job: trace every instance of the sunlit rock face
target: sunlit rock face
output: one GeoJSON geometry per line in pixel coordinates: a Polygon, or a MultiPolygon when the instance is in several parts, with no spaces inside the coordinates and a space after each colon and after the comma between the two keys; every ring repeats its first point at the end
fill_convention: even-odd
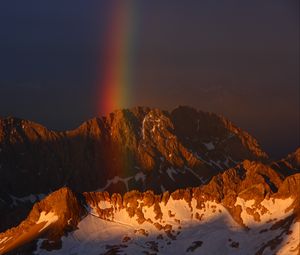
{"type": "MultiPolygon", "coordinates": [[[[68,188],[62,188],[52,193],[39,202],[35,203],[27,218],[19,225],[6,231],[4,234],[0,234],[0,241],[2,248],[0,245],[0,254],[5,253],[11,250],[17,249],[19,245],[24,245],[40,236],[47,235],[48,239],[41,245],[46,249],[57,248],[61,245],[60,240],[63,235],[68,231],[74,230],[86,212],[83,206],[79,201],[76,195],[68,188]]],[[[34,246],[30,245],[28,249],[34,249],[34,246]]]]}
{"type": "Polygon", "coordinates": [[[123,193],[132,189],[144,190],[151,189],[157,192],[198,185],[206,182],[215,174],[228,168],[245,159],[256,160],[264,160],[268,157],[260,148],[255,139],[224,118],[214,114],[200,111],[186,107],[180,107],[171,112],[143,107],[137,107],[132,109],[118,110],[105,117],[92,119],[84,123],[75,130],[64,132],[51,131],[40,125],[29,121],[12,118],[0,119],[0,171],[1,175],[0,184],[2,197],[4,192],[19,198],[31,195],[46,194],[65,185],[78,192],[101,189],[123,193]]]}
{"type": "Polygon", "coordinates": [[[299,149],[280,161],[270,162],[266,153],[261,150],[255,139],[221,116],[203,112],[187,107],[180,107],[171,112],[142,107],[118,110],[105,117],[89,120],[74,130],[62,132],[51,131],[40,125],[32,122],[13,118],[0,119],[0,233],[0,254],[78,254],[221,254],[298,254],[299,246],[299,175],[299,149]]]}
{"type": "Polygon", "coordinates": [[[212,179],[207,185],[193,188],[179,189],[171,193],[156,194],[152,191],[143,192],[133,191],[124,194],[101,192],[86,192],[81,195],[77,194],[66,188],[57,191],[36,204],[26,220],[17,227],[0,234],[0,254],[9,251],[13,254],[28,254],[29,250],[33,254],[190,254],[299,254],[300,209],[300,174],[292,175],[284,179],[268,166],[253,161],[246,161],[233,168],[228,170],[212,179]]]}
{"type": "Polygon", "coordinates": [[[123,194],[127,191],[134,189],[141,191],[150,189],[158,193],[199,185],[206,183],[216,174],[234,166],[245,159],[260,160],[266,160],[267,156],[260,148],[255,139],[224,118],[211,113],[207,113],[187,107],[180,107],[171,112],[143,107],[137,107],[132,109],[118,110],[105,117],[92,119],[85,122],[74,130],[62,132],[52,131],[36,123],[11,117],[0,120],[0,215],[2,219],[0,223],[0,231],[17,223],[29,212],[32,204],[51,192],[63,186],[67,186],[78,192],[104,190],[123,194]]]}

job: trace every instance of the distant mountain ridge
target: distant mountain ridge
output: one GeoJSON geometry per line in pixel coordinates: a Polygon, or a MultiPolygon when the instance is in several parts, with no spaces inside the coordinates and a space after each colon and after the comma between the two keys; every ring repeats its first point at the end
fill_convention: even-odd
{"type": "Polygon", "coordinates": [[[265,160],[269,157],[259,146],[255,139],[224,118],[214,114],[200,111],[187,107],[178,107],[170,113],[165,111],[143,107],[137,107],[132,109],[118,110],[103,118],[95,118],[84,123],[75,130],[63,132],[52,131],[34,122],[13,118],[0,119],[0,172],[2,177],[0,181],[1,190],[18,197],[34,194],[46,193],[65,185],[69,186],[76,191],[94,190],[103,188],[123,193],[131,189],[145,190],[150,189],[160,192],[167,190],[174,190],[180,187],[194,186],[204,183],[217,173],[235,165],[245,159],[256,160],[265,160]]]}

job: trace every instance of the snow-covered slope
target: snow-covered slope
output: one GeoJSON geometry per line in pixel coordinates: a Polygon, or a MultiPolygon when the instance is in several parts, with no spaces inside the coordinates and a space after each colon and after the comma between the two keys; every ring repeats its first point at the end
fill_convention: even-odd
{"type": "Polygon", "coordinates": [[[59,132],[50,130],[39,124],[26,120],[10,117],[0,119],[0,232],[16,225],[27,215],[33,203],[40,199],[43,194],[49,194],[53,191],[66,186],[77,192],[81,192],[94,190],[124,193],[130,190],[136,189],[141,191],[152,190],[159,193],[166,191],[173,191],[179,188],[194,187],[206,183],[215,175],[229,168],[246,159],[266,161],[268,157],[253,137],[223,117],[187,107],[179,107],[170,112],[148,107],[136,107],[131,109],[123,109],[115,111],[105,117],[95,118],[85,122],[74,130],[59,132]]]}
{"type": "MultiPolygon", "coordinates": [[[[218,179],[223,182],[224,194],[215,186],[215,192],[211,192],[211,186],[215,185],[213,180],[208,185],[190,189],[179,189],[172,193],[166,192],[160,195],[156,195],[151,191],[144,192],[132,191],[122,196],[116,193],[111,195],[106,192],[89,192],[77,196],[70,190],[66,188],[56,191],[48,197],[36,204],[28,218],[19,226],[4,233],[0,234],[0,254],[10,251],[14,254],[27,254],[29,247],[32,254],[51,254],[55,255],[70,254],[76,255],[83,254],[95,255],[104,254],[249,254],[299,254],[300,220],[299,208],[300,174],[296,174],[285,179],[278,187],[275,193],[256,185],[255,180],[259,181],[258,172],[264,173],[260,166],[256,171],[252,163],[250,171],[252,183],[245,176],[240,179],[241,183],[236,182],[231,188],[226,182],[226,174],[232,174],[232,170],[225,173],[218,179]],[[253,192],[251,197],[248,196],[249,188],[253,192]],[[31,245],[21,247],[26,243],[31,245]],[[248,184],[245,188],[244,182],[248,184]],[[233,191],[239,189],[238,193],[233,191]]],[[[268,181],[261,185],[272,185],[275,177],[270,175],[268,181]]]]}
{"type": "MultiPolygon", "coordinates": [[[[293,212],[289,207],[293,203],[293,198],[283,199],[271,199],[263,201],[264,209],[267,213],[258,212],[262,218],[260,222],[256,222],[251,214],[247,214],[247,208],[251,208],[251,201],[237,200],[242,206],[242,217],[245,227],[238,224],[223,205],[210,201],[205,202],[201,209],[197,209],[197,203],[194,198],[190,206],[185,200],[175,200],[170,198],[166,205],[161,203],[162,216],[158,219],[153,206],[143,208],[146,221],[140,225],[136,216],[131,218],[125,209],[116,210],[110,220],[100,219],[95,209],[79,223],[77,230],[62,238],[62,245],[61,249],[49,252],[39,248],[35,254],[96,254],[130,254],[183,254],[187,253],[196,254],[280,254],[299,254],[299,240],[300,222],[295,222],[288,226],[281,222],[288,224],[288,220],[293,212]],[[282,243],[277,239],[283,239],[282,243]]],[[[44,240],[40,239],[38,243],[38,248],[44,240]]],[[[139,201],[139,207],[144,202],[139,201]]]]}

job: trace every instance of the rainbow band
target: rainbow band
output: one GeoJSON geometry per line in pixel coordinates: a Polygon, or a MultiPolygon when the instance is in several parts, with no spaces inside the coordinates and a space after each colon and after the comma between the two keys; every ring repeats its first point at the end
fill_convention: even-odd
{"type": "Polygon", "coordinates": [[[135,7],[134,0],[124,0],[120,1],[112,2],[112,9],[107,34],[106,36],[107,40],[106,44],[107,46],[104,59],[104,74],[101,80],[101,89],[100,93],[101,98],[99,104],[99,112],[102,114],[108,114],[116,109],[125,108],[130,102],[131,98],[130,91],[130,87],[133,83],[132,76],[132,70],[134,55],[134,49],[135,19],[135,7]]]}

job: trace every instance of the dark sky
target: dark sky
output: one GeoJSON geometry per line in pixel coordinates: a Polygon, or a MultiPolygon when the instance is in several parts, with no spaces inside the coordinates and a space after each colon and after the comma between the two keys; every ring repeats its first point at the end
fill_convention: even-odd
{"type": "MultiPolygon", "coordinates": [[[[133,4],[136,14],[136,30],[134,46],[133,84],[128,88],[132,93],[132,99],[126,106],[144,105],[158,107],[170,110],[178,105],[188,105],[207,111],[219,113],[230,119],[239,126],[248,131],[258,139],[264,149],[274,157],[280,157],[299,146],[299,1],[294,0],[204,1],[188,0],[182,1],[165,1],[161,0],[141,1],[135,0],[133,4]]],[[[74,128],[83,121],[96,115],[100,96],[95,94],[99,86],[97,81],[101,76],[106,38],[112,7],[120,1],[80,0],[73,1],[61,0],[36,1],[30,0],[10,0],[0,2],[0,117],[11,115],[36,121],[57,130],[74,128]]]]}

